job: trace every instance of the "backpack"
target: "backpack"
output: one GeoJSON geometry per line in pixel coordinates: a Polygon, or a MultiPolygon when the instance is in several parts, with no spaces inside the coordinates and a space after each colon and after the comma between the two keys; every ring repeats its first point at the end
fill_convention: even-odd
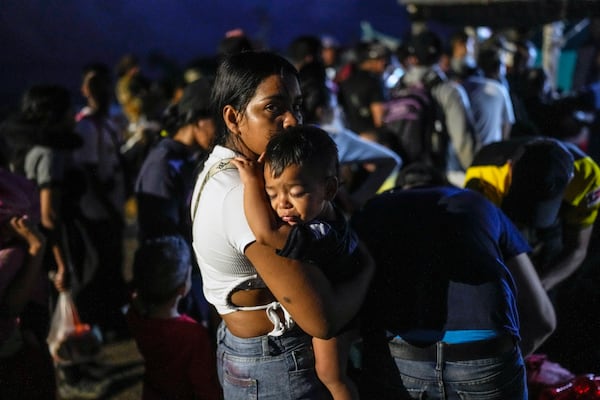
{"type": "Polygon", "coordinates": [[[443,113],[440,107],[432,97],[431,90],[438,83],[442,82],[442,78],[438,75],[428,78],[429,74],[424,79],[424,84],[407,86],[402,79],[397,86],[390,92],[390,99],[385,104],[385,109],[383,119],[383,127],[392,138],[392,146],[402,158],[404,166],[418,161],[445,170],[447,149],[449,141],[444,122],[443,113]]]}

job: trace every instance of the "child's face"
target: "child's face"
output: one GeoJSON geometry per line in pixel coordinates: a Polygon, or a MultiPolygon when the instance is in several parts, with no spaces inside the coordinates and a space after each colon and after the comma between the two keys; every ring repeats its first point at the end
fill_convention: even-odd
{"type": "Polygon", "coordinates": [[[280,176],[276,178],[272,176],[269,166],[265,165],[265,188],[272,207],[283,222],[294,225],[300,222],[308,222],[318,217],[335,194],[335,190],[331,190],[333,177],[324,178],[318,174],[312,174],[308,171],[296,165],[292,165],[286,168],[280,176]]]}

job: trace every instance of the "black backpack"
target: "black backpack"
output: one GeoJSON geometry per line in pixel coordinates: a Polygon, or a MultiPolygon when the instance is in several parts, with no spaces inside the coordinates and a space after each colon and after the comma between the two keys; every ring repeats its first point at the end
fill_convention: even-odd
{"type": "Polygon", "coordinates": [[[428,74],[424,79],[424,83],[417,86],[408,86],[401,80],[397,86],[390,92],[390,100],[386,101],[383,122],[383,127],[393,139],[393,146],[398,154],[402,157],[403,164],[407,165],[414,162],[419,162],[445,169],[447,154],[447,149],[449,141],[445,126],[443,113],[440,107],[432,97],[431,90],[434,86],[443,81],[437,74],[428,74]]]}

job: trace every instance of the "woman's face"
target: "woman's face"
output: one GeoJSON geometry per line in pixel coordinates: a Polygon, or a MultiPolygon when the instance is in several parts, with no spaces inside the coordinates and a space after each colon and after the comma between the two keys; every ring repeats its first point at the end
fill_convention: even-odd
{"type": "Polygon", "coordinates": [[[239,138],[246,149],[238,149],[251,158],[255,158],[265,151],[267,143],[272,135],[286,128],[297,125],[303,121],[300,113],[302,98],[299,83],[293,75],[280,76],[276,74],[268,77],[258,86],[254,95],[243,112],[238,115],[237,124],[239,138]],[[247,149],[251,154],[247,154],[247,149]]]}

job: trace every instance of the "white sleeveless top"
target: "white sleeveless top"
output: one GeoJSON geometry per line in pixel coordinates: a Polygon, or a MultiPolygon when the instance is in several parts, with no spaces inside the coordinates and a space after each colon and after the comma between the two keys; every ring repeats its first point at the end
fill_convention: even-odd
{"type": "Polygon", "coordinates": [[[274,327],[269,336],[280,336],[295,325],[287,311],[276,301],[269,304],[253,307],[241,307],[233,305],[230,301],[230,297],[235,288],[266,287],[258,275],[254,267],[244,253],[245,248],[256,240],[246,220],[243,203],[243,186],[237,170],[228,160],[236,156],[235,152],[222,146],[216,146],[210,155],[196,181],[191,203],[192,229],[192,245],[203,280],[203,290],[207,301],[214,305],[218,313],[222,315],[237,311],[254,310],[265,310],[274,327]],[[277,312],[280,307],[284,311],[285,320],[281,321],[277,312]]]}

